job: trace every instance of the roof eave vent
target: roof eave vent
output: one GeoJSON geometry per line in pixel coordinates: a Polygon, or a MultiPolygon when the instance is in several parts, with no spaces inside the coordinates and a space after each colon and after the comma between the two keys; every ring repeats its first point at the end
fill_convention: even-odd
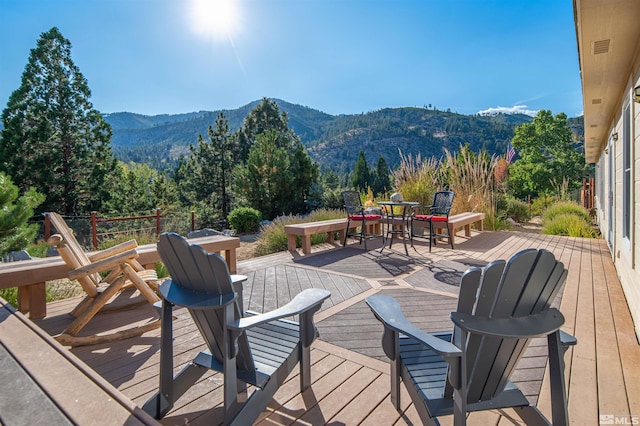
{"type": "Polygon", "coordinates": [[[607,53],[610,51],[610,47],[611,39],[604,39],[606,40],[602,40],[594,41],[592,44],[592,53],[595,55],[607,53]]]}

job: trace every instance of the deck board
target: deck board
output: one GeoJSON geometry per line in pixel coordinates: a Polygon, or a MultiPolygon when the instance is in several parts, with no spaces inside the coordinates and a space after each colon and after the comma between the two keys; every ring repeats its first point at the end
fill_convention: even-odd
{"type": "MultiPolygon", "coordinates": [[[[629,311],[605,241],[512,232],[473,232],[471,239],[460,236],[454,250],[440,243],[428,253],[428,244],[417,241],[406,257],[402,243],[379,252],[381,239],[370,240],[368,253],[356,243],[344,248],[329,244],[313,246],[311,254],[302,256],[299,252],[285,252],[238,263],[238,272],[249,276],[244,288],[244,305],[246,309],[262,312],[281,306],[301,290],[312,287],[329,289],[332,294],[316,317],[320,335],[312,348],[312,387],[300,395],[297,369],[285,382],[258,421],[261,425],[304,424],[419,424],[420,420],[403,387],[401,399],[402,413],[396,412],[389,400],[389,367],[380,345],[382,328],[363,301],[367,295],[379,293],[392,295],[398,299],[407,316],[428,331],[450,330],[449,312],[455,308],[458,290],[457,281],[465,269],[471,266],[482,266],[495,259],[506,258],[525,248],[547,248],[570,270],[567,281],[556,302],[565,316],[564,330],[577,336],[578,344],[565,355],[570,417],[573,424],[597,424],[599,414],[640,415],[640,352],[629,311]]],[[[141,405],[158,389],[159,331],[155,330],[140,337],[113,343],[72,349],[73,353],[135,403],[141,405]]],[[[217,391],[223,380],[219,374],[209,373],[184,395],[171,413],[163,420],[162,424],[219,424],[221,392],[217,391]]],[[[544,413],[550,412],[545,339],[534,339],[512,378],[544,413]]],[[[185,310],[177,309],[174,324],[175,372],[204,347],[204,343],[185,310]]],[[[47,312],[56,314],[37,322],[52,334],[67,320],[63,318],[78,299],[52,303],[47,312]]],[[[517,424],[520,420],[511,409],[498,412],[474,413],[469,417],[469,424],[517,424]]],[[[135,311],[123,311],[121,322],[143,319],[145,315],[135,311]]],[[[108,320],[108,316],[98,315],[95,321],[108,320]]],[[[444,417],[441,424],[451,424],[451,418],[444,417]]]]}

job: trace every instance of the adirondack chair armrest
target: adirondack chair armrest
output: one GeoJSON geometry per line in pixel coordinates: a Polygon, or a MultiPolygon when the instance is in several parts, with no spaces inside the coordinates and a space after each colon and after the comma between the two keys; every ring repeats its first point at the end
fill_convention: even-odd
{"type": "Polygon", "coordinates": [[[237,296],[233,293],[222,295],[208,295],[205,293],[186,289],[178,285],[173,280],[169,279],[163,282],[160,286],[160,292],[164,300],[174,305],[188,307],[186,308],[212,309],[227,305],[234,302],[237,296]]]}
{"type": "Polygon", "coordinates": [[[245,330],[268,322],[306,312],[323,303],[330,296],[330,292],[325,289],[307,289],[298,294],[287,304],[275,310],[265,313],[251,316],[246,318],[242,318],[238,320],[227,324],[227,328],[239,331],[245,330]]]}
{"type": "Polygon", "coordinates": [[[462,353],[458,347],[451,343],[423,331],[408,320],[404,315],[398,302],[393,297],[382,295],[376,295],[366,298],[366,302],[369,306],[375,315],[383,324],[387,328],[413,338],[433,350],[444,358],[461,357],[462,353]]]}
{"type": "Polygon", "coordinates": [[[77,279],[92,274],[111,270],[119,266],[127,260],[130,259],[134,259],[138,257],[136,249],[132,249],[99,261],[73,269],[68,274],[68,278],[72,280],[77,279]]]}
{"type": "Polygon", "coordinates": [[[137,248],[137,243],[135,239],[130,240],[104,250],[99,251],[95,253],[87,255],[89,259],[93,262],[99,261],[130,250],[137,248]]]}
{"type": "Polygon", "coordinates": [[[464,330],[473,334],[478,334],[483,336],[505,338],[515,338],[513,339],[540,337],[546,336],[556,331],[563,325],[565,320],[561,312],[555,308],[550,308],[539,313],[521,317],[495,318],[489,318],[477,317],[471,314],[455,312],[451,312],[451,319],[457,326],[464,330]]]}
{"type": "Polygon", "coordinates": [[[574,336],[567,333],[562,330],[559,330],[560,334],[560,341],[563,346],[572,346],[577,344],[577,340],[574,336]]]}

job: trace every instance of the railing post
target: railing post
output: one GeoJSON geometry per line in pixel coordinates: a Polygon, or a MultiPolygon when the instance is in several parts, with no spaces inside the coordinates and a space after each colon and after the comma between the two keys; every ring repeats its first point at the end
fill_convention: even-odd
{"type": "Polygon", "coordinates": [[[51,230],[50,219],[48,214],[45,214],[44,225],[44,233],[45,241],[47,241],[51,235],[51,230]]]}
{"type": "Polygon", "coordinates": [[[97,228],[97,212],[93,211],[91,213],[91,220],[92,238],[92,242],[94,250],[98,250],[97,228]]]}
{"type": "Polygon", "coordinates": [[[193,211],[191,211],[191,231],[195,231],[195,212],[193,211]]]}
{"type": "Polygon", "coordinates": [[[161,232],[161,209],[157,208],[156,211],[156,230],[157,236],[158,238],[161,232]]]}

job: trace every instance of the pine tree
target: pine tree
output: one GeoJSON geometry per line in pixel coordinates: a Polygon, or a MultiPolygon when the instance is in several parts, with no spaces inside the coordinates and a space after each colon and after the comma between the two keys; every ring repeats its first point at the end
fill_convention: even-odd
{"type": "Polygon", "coordinates": [[[12,251],[24,249],[30,243],[34,240],[37,234],[38,227],[36,224],[32,225],[27,224],[28,219],[33,215],[33,209],[39,205],[44,199],[43,195],[38,193],[33,189],[29,189],[23,196],[18,197],[19,192],[17,188],[6,174],[0,172],[0,256],[4,255],[12,251]]]}
{"type": "MultiPolygon", "coordinates": [[[[248,165],[251,152],[255,146],[260,135],[270,132],[269,139],[273,141],[276,148],[282,149],[286,156],[288,165],[285,171],[281,171],[289,175],[283,177],[283,181],[291,182],[288,187],[284,188],[287,192],[285,199],[281,201],[274,199],[271,204],[278,205],[276,214],[305,213],[309,207],[307,202],[312,184],[318,180],[318,166],[311,160],[298,136],[288,127],[288,118],[285,112],[280,113],[276,101],[264,98],[260,104],[247,115],[242,126],[237,133],[237,152],[241,152],[238,158],[243,165],[248,165]],[[247,153],[246,160],[243,153],[247,153]]],[[[262,204],[255,200],[247,199],[250,204],[262,204]]],[[[238,171],[246,176],[247,172],[238,171]]],[[[246,194],[238,194],[238,196],[246,196],[246,194]]],[[[263,211],[266,217],[270,216],[263,211]]]]}
{"type": "Polygon", "coordinates": [[[290,163],[286,150],[277,144],[278,133],[272,130],[258,134],[254,148],[250,151],[246,166],[238,168],[235,174],[236,178],[236,186],[244,196],[250,206],[261,212],[262,216],[272,219],[279,215],[287,213],[293,186],[293,176],[290,172],[290,163]]]}
{"type": "Polygon", "coordinates": [[[391,191],[391,186],[390,171],[385,159],[381,156],[378,161],[375,176],[374,184],[372,189],[374,194],[377,195],[385,193],[391,191]]]}
{"type": "Polygon", "coordinates": [[[216,129],[209,125],[207,141],[199,134],[197,146],[189,146],[192,154],[186,166],[188,172],[183,175],[184,181],[183,186],[190,186],[190,203],[197,207],[199,215],[205,226],[217,226],[221,220],[226,227],[227,223],[227,218],[231,208],[231,197],[230,186],[232,178],[234,139],[229,132],[228,121],[224,114],[220,112],[215,121],[216,129]]]}
{"type": "Polygon", "coordinates": [[[370,184],[369,179],[369,168],[363,150],[361,150],[357,159],[355,167],[354,176],[352,181],[353,187],[363,193],[367,191],[370,184]]]}
{"type": "Polygon", "coordinates": [[[36,48],[31,50],[28,62],[23,73],[20,87],[12,93],[2,115],[4,127],[0,144],[0,170],[7,172],[22,192],[31,187],[46,195],[46,200],[41,207],[41,211],[52,210],[66,214],[87,212],[100,209],[102,203],[110,197],[110,189],[105,183],[109,174],[117,165],[110,148],[111,128],[89,101],[90,91],[86,80],[71,59],[71,43],[54,27],[39,38],[36,48]]]}

